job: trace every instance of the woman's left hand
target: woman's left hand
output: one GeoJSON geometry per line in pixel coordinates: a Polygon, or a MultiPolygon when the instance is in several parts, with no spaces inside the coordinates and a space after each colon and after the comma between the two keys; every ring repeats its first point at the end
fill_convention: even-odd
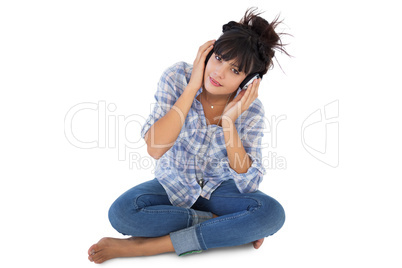
{"type": "Polygon", "coordinates": [[[250,84],[246,90],[241,91],[235,99],[228,104],[223,112],[222,116],[222,120],[225,119],[231,119],[233,123],[234,123],[241,114],[248,109],[251,104],[258,96],[258,90],[261,79],[255,79],[252,84],[250,84]]]}

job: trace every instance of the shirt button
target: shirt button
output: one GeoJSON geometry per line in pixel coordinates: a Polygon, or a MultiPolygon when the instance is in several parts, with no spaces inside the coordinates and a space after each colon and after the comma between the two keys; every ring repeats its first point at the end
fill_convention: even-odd
{"type": "Polygon", "coordinates": [[[199,184],[201,188],[203,188],[205,184],[205,180],[204,179],[200,179],[198,182],[198,184],[199,184]]]}

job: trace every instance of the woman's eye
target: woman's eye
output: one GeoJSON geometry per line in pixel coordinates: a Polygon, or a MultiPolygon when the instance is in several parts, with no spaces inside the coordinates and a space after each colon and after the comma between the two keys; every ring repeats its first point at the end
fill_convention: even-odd
{"type": "Polygon", "coordinates": [[[217,56],[215,56],[215,59],[219,61],[223,60],[220,58],[222,57],[217,56]]]}
{"type": "Polygon", "coordinates": [[[232,70],[235,74],[239,74],[239,71],[233,68],[232,70]]]}

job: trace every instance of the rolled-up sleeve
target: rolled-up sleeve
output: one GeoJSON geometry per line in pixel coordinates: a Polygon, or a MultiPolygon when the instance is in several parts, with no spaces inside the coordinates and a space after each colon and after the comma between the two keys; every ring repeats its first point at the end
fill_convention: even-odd
{"type": "Polygon", "coordinates": [[[177,64],[172,66],[165,70],[160,79],[158,83],[157,90],[155,94],[155,98],[156,102],[152,104],[151,113],[142,128],[141,133],[141,137],[144,138],[146,134],[152,125],[166,114],[173,106],[176,102],[179,96],[177,96],[178,92],[175,88],[175,83],[174,81],[177,70],[177,64]]]}
{"type": "Polygon", "coordinates": [[[244,148],[253,163],[249,168],[246,173],[238,173],[230,167],[228,158],[227,161],[227,166],[238,189],[242,193],[255,192],[266,173],[266,171],[262,163],[262,139],[264,135],[264,109],[261,103],[258,107],[249,107],[251,108],[246,119],[242,123],[243,127],[239,132],[239,136],[242,142],[244,148]]]}

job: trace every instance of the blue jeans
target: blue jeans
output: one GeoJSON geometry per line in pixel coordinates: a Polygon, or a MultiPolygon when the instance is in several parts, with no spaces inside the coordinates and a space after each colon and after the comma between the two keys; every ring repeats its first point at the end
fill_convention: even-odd
{"type": "Polygon", "coordinates": [[[285,219],[285,214],[281,205],[273,198],[259,191],[243,194],[239,192],[233,180],[224,181],[212,194],[209,200],[200,197],[191,209],[172,206],[164,189],[156,179],[155,179],[136,186],[121,195],[112,205],[109,211],[109,219],[113,227],[119,232],[123,234],[138,237],[159,237],[169,234],[177,255],[181,255],[189,252],[205,250],[212,248],[234,246],[249,243],[274,234],[283,226],[285,219]],[[217,214],[218,218],[212,218],[212,213],[217,214]]]}

